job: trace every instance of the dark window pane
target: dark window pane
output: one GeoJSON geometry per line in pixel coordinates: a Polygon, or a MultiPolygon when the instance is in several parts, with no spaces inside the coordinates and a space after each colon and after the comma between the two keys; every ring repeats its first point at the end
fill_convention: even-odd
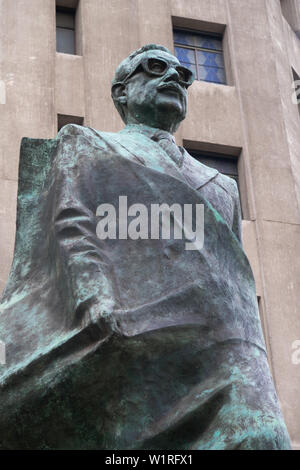
{"type": "Polygon", "coordinates": [[[192,150],[187,150],[194,158],[198,160],[202,163],[212,168],[216,169],[223,174],[236,178],[237,178],[238,174],[237,165],[237,158],[229,156],[228,157],[223,155],[205,153],[199,152],[192,150]]]}
{"type": "Polygon", "coordinates": [[[72,11],[69,13],[58,11],[56,13],[56,26],[59,27],[70,29],[75,29],[75,12],[72,11]]]}
{"type": "Polygon", "coordinates": [[[73,30],[57,27],[56,30],[57,52],[59,52],[71,54],[75,54],[75,31],[73,30]]]}
{"type": "Polygon", "coordinates": [[[84,118],[79,116],[75,116],[58,114],[58,131],[64,126],[68,124],[72,124],[83,125],[84,121],[84,118]]]}

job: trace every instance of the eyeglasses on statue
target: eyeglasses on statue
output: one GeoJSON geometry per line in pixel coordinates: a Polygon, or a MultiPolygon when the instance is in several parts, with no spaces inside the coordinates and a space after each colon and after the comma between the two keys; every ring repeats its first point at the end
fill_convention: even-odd
{"type": "Polygon", "coordinates": [[[189,69],[183,66],[179,65],[170,64],[168,61],[161,58],[152,57],[145,57],[138,65],[135,69],[128,74],[123,81],[123,84],[136,73],[142,69],[145,72],[149,75],[154,76],[163,76],[171,67],[175,69],[179,76],[179,83],[186,88],[190,86],[193,82],[195,78],[194,73],[189,69]]]}

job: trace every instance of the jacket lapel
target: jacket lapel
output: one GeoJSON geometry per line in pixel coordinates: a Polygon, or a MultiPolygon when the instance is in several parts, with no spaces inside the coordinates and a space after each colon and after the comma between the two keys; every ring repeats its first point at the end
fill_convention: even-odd
{"type": "Polygon", "coordinates": [[[184,182],[184,177],[175,163],[159,144],[148,137],[140,133],[129,133],[121,132],[114,134],[110,134],[114,141],[119,143],[127,152],[130,159],[134,159],[146,166],[153,169],[170,175],[184,182]]]}
{"type": "Polygon", "coordinates": [[[191,156],[183,147],[179,147],[180,151],[183,152],[183,162],[180,169],[158,143],[154,141],[149,137],[141,133],[131,133],[122,131],[118,133],[97,132],[97,135],[109,143],[112,141],[118,146],[120,146],[120,154],[138,163],[153,169],[170,175],[180,180],[185,182],[191,187],[196,190],[201,188],[212,180],[218,175],[218,171],[204,165],[191,156]]]}
{"type": "Polygon", "coordinates": [[[184,148],[180,147],[182,152],[184,152],[184,157],[182,166],[181,170],[185,178],[188,182],[190,186],[197,190],[204,186],[212,180],[217,176],[219,172],[215,169],[213,169],[201,163],[191,156],[184,148]]]}

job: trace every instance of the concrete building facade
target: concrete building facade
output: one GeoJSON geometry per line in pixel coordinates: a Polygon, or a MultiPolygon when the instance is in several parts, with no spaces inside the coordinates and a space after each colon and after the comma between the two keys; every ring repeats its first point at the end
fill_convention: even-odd
{"type": "Polygon", "coordinates": [[[174,51],[173,28],[218,34],[222,39],[226,76],[226,85],[197,80],[189,90],[189,113],[176,135],[177,143],[193,150],[234,156],[237,162],[243,217],[243,241],[255,276],[261,316],[271,370],[294,448],[300,449],[300,125],[300,115],[295,88],[300,75],[300,0],[45,0],[0,0],[0,290],[4,288],[9,273],[14,244],[19,150],[21,137],[55,138],[59,124],[76,122],[105,131],[119,131],[123,125],[110,97],[110,84],[116,67],[130,52],[147,43],[159,43],[174,51]],[[74,9],[75,54],[57,53],[56,40],[56,7],[74,9]]]}

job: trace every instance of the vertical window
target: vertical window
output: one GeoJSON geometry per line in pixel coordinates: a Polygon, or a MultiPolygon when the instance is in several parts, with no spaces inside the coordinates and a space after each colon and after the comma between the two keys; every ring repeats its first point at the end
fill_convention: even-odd
{"type": "Polygon", "coordinates": [[[175,54],[179,61],[194,72],[197,80],[199,80],[221,84],[226,84],[225,70],[222,45],[222,37],[213,34],[203,33],[198,33],[186,30],[174,29],[174,40],[175,54]]]}
{"type": "Polygon", "coordinates": [[[56,12],[56,51],[69,54],[76,54],[75,45],[75,16],[76,10],[57,7],[56,12]]]}

